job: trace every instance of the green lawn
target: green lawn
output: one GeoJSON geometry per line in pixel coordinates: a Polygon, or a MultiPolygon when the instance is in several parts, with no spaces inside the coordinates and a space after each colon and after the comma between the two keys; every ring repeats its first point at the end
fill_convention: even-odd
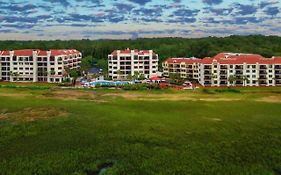
{"type": "MultiPolygon", "coordinates": [[[[196,101],[154,100],[138,100],[121,97],[106,97],[101,95],[113,92],[109,90],[92,92],[99,95],[97,101],[85,98],[79,99],[57,99],[41,97],[47,93],[53,93],[48,90],[38,90],[22,89],[18,91],[14,89],[0,89],[0,175],[13,174],[21,175],[30,174],[59,174],[83,174],[87,175],[102,174],[136,174],[140,175],[153,174],[193,174],[197,175],[204,174],[216,174],[236,175],[241,174],[252,175],[281,175],[281,103],[265,102],[253,100],[258,97],[277,96],[278,99],[280,94],[272,91],[257,94],[253,92],[208,94],[204,94],[201,90],[196,92],[180,92],[175,94],[179,95],[206,96],[213,96],[231,99],[239,97],[243,100],[215,101],[200,100],[196,101]],[[102,170],[103,166],[108,168],[102,170]]],[[[143,92],[128,92],[128,94],[135,94],[143,95],[151,93],[155,95],[165,93],[141,91],[143,92]]],[[[114,93],[123,93],[125,92],[113,90],[114,93]]],[[[71,93],[77,93],[74,89],[71,93]]]]}

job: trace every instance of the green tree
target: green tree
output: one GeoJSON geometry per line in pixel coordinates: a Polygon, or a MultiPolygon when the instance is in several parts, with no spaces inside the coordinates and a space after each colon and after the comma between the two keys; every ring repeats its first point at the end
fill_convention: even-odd
{"type": "Polygon", "coordinates": [[[233,86],[236,79],[237,78],[233,75],[230,75],[228,78],[228,82],[229,82],[231,86],[233,86]]]}

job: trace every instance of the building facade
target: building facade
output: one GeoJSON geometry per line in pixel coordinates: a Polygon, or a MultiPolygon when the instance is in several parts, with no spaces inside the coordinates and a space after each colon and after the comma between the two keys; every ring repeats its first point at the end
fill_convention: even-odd
{"type": "Polygon", "coordinates": [[[163,69],[163,75],[164,77],[168,77],[172,74],[177,74],[182,78],[192,80],[199,80],[199,67],[201,59],[193,58],[169,58],[171,59],[167,59],[162,65],[163,69]]]}
{"type": "Polygon", "coordinates": [[[0,51],[0,80],[4,81],[17,82],[42,82],[57,83],[61,83],[66,76],[66,69],[79,69],[81,64],[82,54],[78,51],[74,49],[66,50],[51,50],[47,51],[27,49],[24,50],[0,51]]]}
{"type": "Polygon", "coordinates": [[[133,50],[127,49],[125,50],[116,50],[109,55],[108,56],[108,69],[109,77],[114,80],[121,79],[125,79],[129,76],[133,76],[137,74],[142,75],[146,76],[144,77],[149,78],[157,76],[158,66],[158,55],[151,50],[133,50]]]}
{"type": "MultiPolygon", "coordinates": [[[[212,86],[216,87],[227,86],[281,86],[281,58],[275,57],[269,58],[265,58],[260,55],[256,54],[232,53],[221,53],[213,57],[207,57],[200,60],[196,60],[192,63],[189,62],[191,59],[187,62],[190,68],[192,67],[189,65],[196,65],[199,67],[194,67],[198,72],[198,82],[203,86],[212,86]]],[[[183,61],[177,61],[176,59],[168,60],[163,65],[164,69],[164,73],[167,77],[170,73],[179,72],[194,72],[194,70],[190,71],[181,69],[185,67],[183,61]]],[[[191,75],[187,76],[182,75],[182,78],[191,77],[191,75]]]]}

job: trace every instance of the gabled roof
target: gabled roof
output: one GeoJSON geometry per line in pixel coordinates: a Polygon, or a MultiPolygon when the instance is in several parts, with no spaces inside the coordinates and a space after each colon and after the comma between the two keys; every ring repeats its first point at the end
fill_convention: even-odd
{"type": "MultiPolygon", "coordinates": [[[[38,56],[47,56],[48,51],[36,49],[37,50],[31,49],[25,49],[21,50],[14,50],[14,56],[32,56],[34,51],[35,51],[38,56]]],[[[51,51],[51,55],[53,56],[68,55],[77,54],[81,54],[80,52],[75,49],[61,50],[53,49],[49,51],[51,51]]],[[[6,50],[7,51],[0,51],[0,56],[10,56],[10,51],[6,50]]]]}
{"type": "Polygon", "coordinates": [[[212,58],[208,57],[202,59],[201,63],[204,64],[211,64],[215,62],[222,64],[258,64],[256,63],[263,64],[275,64],[280,62],[280,59],[274,58],[275,57],[270,58],[266,58],[260,55],[256,54],[237,53],[220,53],[212,58]]]}
{"type": "Polygon", "coordinates": [[[10,56],[10,52],[8,51],[0,51],[0,56],[10,56]]]}
{"type": "MultiPolygon", "coordinates": [[[[142,55],[148,54],[151,52],[148,50],[144,50],[132,49],[134,50],[128,49],[124,49],[126,50],[114,50],[111,54],[111,55],[116,56],[117,56],[117,52],[120,51],[120,54],[131,54],[131,53],[133,50],[135,54],[142,55]]],[[[154,53],[153,53],[154,55],[156,54],[154,53]]]]}
{"type": "Polygon", "coordinates": [[[14,50],[14,56],[32,56],[33,54],[33,50],[31,49],[24,49],[22,50],[14,50]]]}

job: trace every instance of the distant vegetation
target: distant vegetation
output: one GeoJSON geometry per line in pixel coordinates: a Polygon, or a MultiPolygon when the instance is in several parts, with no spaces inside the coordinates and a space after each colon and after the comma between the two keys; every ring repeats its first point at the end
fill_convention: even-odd
{"type": "Polygon", "coordinates": [[[62,41],[58,40],[54,41],[0,41],[0,50],[5,50],[31,48],[48,49],[61,48],[59,49],[68,48],[74,48],[80,50],[87,59],[84,59],[83,68],[90,69],[93,59],[97,62],[98,66],[105,69],[107,68],[107,60],[106,62],[107,55],[116,49],[134,48],[141,49],[152,49],[159,54],[160,62],[170,57],[189,57],[194,56],[200,58],[208,56],[213,56],[220,52],[234,52],[255,53],[260,54],[266,57],[281,56],[281,37],[275,36],[270,36],[252,35],[250,36],[231,36],[223,38],[211,37],[195,39],[175,38],[157,38],[147,39],[125,40],[78,40],[62,41]]]}

